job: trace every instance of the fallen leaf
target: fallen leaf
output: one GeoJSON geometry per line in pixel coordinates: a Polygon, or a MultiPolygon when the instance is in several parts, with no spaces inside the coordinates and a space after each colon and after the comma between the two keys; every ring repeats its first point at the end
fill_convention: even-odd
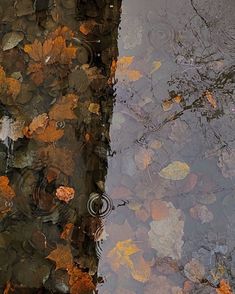
{"type": "Polygon", "coordinates": [[[9,138],[13,140],[13,141],[17,141],[19,138],[23,138],[24,137],[23,130],[24,126],[24,122],[22,121],[15,121],[12,119],[6,116],[3,116],[0,120],[0,140],[4,141],[7,138],[9,138]]]}
{"type": "Polygon", "coordinates": [[[57,244],[57,248],[50,252],[50,254],[45,258],[47,258],[55,262],[56,264],[56,269],[54,270],[61,269],[69,269],[73,264],[73,259],[70,246],[68,245],[57,244]]]}
{"type": "Polygon", "coordinates": [[[2,197],[6,199],[11,200],[14,196],[15,198],[15,193],[14,191],[9,184],[9,180],[7,176],[0,176],[0,197],[2,197]]]}
{"type": "Polygon", "coordinates": [[[193,258],[192,259],[192,260],[185,265],[184,268],[184,273],[187,278],[191,281],[195,283],[201,283],[201,282],[205,275],[205,269],[203,265],[197,259],[193,258]]]}
{"type": "Polygon", "coordinates": [[[66,26],[59,26],[55,31],[50,33],[48,36],[49,39],[54,39],[59,36],[63,37],[64,39],[69,40],[74,37],[74,34],[72,30],[66,26]]]}
{"type": "Polygon", "coordinates": [[[143,148],[141,147],[137,152],[135,155],[135,161],[136,165],[140,170],[144,170],[153,162],[154,156],[154,151],[150,149],[143,148]]]}
{"type": "Polygon", "coordinates": [[[217,294],[233,294],[232,290],[229,284],[226,280],[222,279],[220,282],[219,287],[220,288],[216,289],[217,294]]]}
{"type": "Polygon", "coordinates": [[[70,223],[69,223],[65,225],[63,231],[60,236],[61,239],[68,240],[70,239],[74,226],[74,224],[70,223]]]}
{"type": "Polygon", "coordinates": [[[177,95],[173,97],[174,103],[175,101],[178,105],[183,99],[182,96],[178,94],[179,95],[177,95]]]}
{"type": "Polygon", "coordinates": [[[50,142],[54,142],[60,139],[64,134],[64,130],[60,129],[57,129],[57,125],[55,120],[50,120],[43,133],[38,134],[34,134],[33,138],[36,140],[45,142],[49,143],[50,142]]]}
{"type": "Polygon", "coordinates": [[[161,62],[162,61],[156,60],[158,61],[154,61],[152,64],[152,69],[150,73],[151,74],[152,74],[159,69],[160,69],[161,65],[162,65],[161,62]]]}
{"type": "Polygon", "coordinates": [[[100,105],[97,103],[90,103],[88,108],[89,112],[99,115],[100,113],[100,105]]]}
{"type": "Polygon", "coordinates": [[[21,32],[9,32],[4,35],[2,39],[2,47],[3,51],[9,50],[17,46],[24,38],[24,34],[21,32]]]}
{"type": "Polygon", "coordinates": [[[75,190],[74,189],[70,187],[61,186],[56,189],[56,196],[58,199],[67,203],[74,198],[75,192],[75,190]]]}
{"type": "Polygon", "coordinates": [[[39,115],[33,119],[29,126],[24,129],[24,133],[26,137],[30,138],[33,134],[34,133],[39,134],[44,132],[46,127],[47,127],[49,120],[47,113],[44,113],[39,115]]]}
{"type": "Polygon", "coordinates": [[[196,205],[190,209],[190,214],[192,218],[200,220],[202,224],[211,222],[213,219],[214,218],[212,212],[208,210],[208,208],[204,205],[196,204],[198,205],[196,205]]]}
{"type": "Polygon", "coordinates": [[[77,107],[78,97],[77,95],[73,94],[66,94],[68,95],[64,96],[55,103],[52,107],[49,112],[49,118],[58,121],[62,121],[67,119],[70,120],[77,119],[77,116],[75,115],[73,110],[77,107]]]}
{"type": "Polygon", "coordinates": [[[155,220],[150,223],[150,230],[148,233],[151,246],[153,248],[157,251],[157,255],[160,257],[170,257],[177,260],[181,258],[182,248],[184,243],[182,239],[184,234],[184,222],[183,215],[181,210],[175,208],[172,203],[168,203],[169,213],[168,217],[160,220],[155,220]]]}
{"type": "Polygon", "coordinates": [[[164,111],[168,111],[172,109],[173,104],[172,100],[164,100],[162,103],[162,107],[164,111]]]}
{"type": "Polygon", "coordinates": [[[160,171],[159,174],[162,178],[172,180],[181,180],[185,178],[190,172],[190,168],[187,163],[178,161],[174,161],[160,171]]]}
{"type": "Polygon", "coordinates": [[[95,286],[90,275],[88,273],[80,271],[82,270],[75,266],[68,268],[69,279],[70,291],[71,294],[87,294],[92,292],[95,290],[95,286]]]}
{"type": "Polygon", "coordinates": [[[159,220],[167,218],[169,215],[169,208],[167,204],[168,204],[167,202],[159,200],[152,200],[150,204],[151,214],[153,220],[159,220]]]}
{"type": "Polygon", "coordinates": [[[30,63],[27,70],[28,74],[31,74],[31,78],[36,85],[38,86],[42,84],[44,80],[44,68],[42,64],[38,63],[30,63]]]}
{"type": "Polygon", "coordinates": [[[93,30],[97,24],[97,22],[95,20],[91,19],[92,20],[83,21],[79,28],[80,32],[84,34],[85,35],[87,35],[93,31],[93,30]]]}
{"type": "Polygon", "coordinates": [[[137,70],[135,70],[129,69],[129,66],[133,63],[134,57],[132,56],[122,56],[124,57],[120,57],[117,62],[116,75],[118,79],[122,79],[123,80],[127,79],[131,81],[135,81],[139,80],[142,76],[142,74],[137,70]]]}
{"type": "Polygon", "coordinates": [[[17,80],[13,78],[7,78],[6,81],[8,90],[7,88],[7,94],[10,95],[15,98],[19,94],[21,89],[21,85],[20,81],[17,80]]]}
{"type": "Polygon", "coordinates": [[[151,262],[147,262],[143,257],[142,255],[137,255],[137,256],[133,258],[133,265],[134,265],[131,271],[131,274],[134,279],[142,283],[144,283],[148,281],[150,277],[151,273],[151,262]]]}
{"type": "Polygon", "coordinates": [[[216,100],[210,91],[206,90],[208,91],[205,91],[204,96],[205,96],[207,100],[213,108],[217,108],[217,104],[216,100]]]}
{"type": "Polygon", "coordinates": [[[155,150],[157,150],[161,148],[163,144],[161,141],[157,140],[154,140],[150,143],[149,147],[155,150]]]}

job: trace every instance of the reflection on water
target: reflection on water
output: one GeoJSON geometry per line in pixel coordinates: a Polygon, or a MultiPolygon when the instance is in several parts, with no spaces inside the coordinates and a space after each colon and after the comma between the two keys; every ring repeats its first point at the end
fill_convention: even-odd
{"type": "Polygon", "coordinates": [[[226,5],[219,1],[184,0],[180,1],[123,1],[95,0],[90,1],[76,0],[33,1],[29,0],[4,1],[0,3],[1,30],[0,107],[1,120],[0,143],[0,285],[2,293],[101,293],[130,294],[199,293],[230,294],[235,284],[234,178],[235,174],[234,117],[235,110],[234,99],[235,6],[232,0],[227,0],[226,5]]]}

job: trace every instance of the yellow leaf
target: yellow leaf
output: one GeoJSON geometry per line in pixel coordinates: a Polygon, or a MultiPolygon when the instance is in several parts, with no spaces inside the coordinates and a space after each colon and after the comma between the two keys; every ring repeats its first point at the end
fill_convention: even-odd
{"type": "Polygon", "coordinates": [[[173,180],[181,180],[185,178],[189,173],[190,171],[190,167],[185,162],[175,161],[174,161],[160,171],[159,174],[162,177],[166,179],[173,180]]]}
{"type": "Polygon", "coordinates": [[[99,115],[100,113],[100,105],[97,103],[90,103],[89,107],[88,108],[89,112],[99,115]]]}
{"type": "Polygon", "coordinates": [[[50,120],[43,133],[33,135],[35,136],[33,137],[37,140],[49,143],[50,142],[54,142],[60,139],[64,134],[64,130],[60,129],[57,129],[56,121],[52,120],[50,120]]]}
{"type": "Polygon", "coordinates": [[[162,103],[162,107],[164,111],[168,111],[171,110],[172,106],[173,106],[173,102],[170,100],[164,100],[162,103]]]}
{"type": "Polygon", "coordinates": [[[134,265],[132,269],[131,270],[131,274],[134,279],[140,282],[144,283],[148,281],[150,277],[151,273],[151,269],[150,262],[145,261],[145,260],[142,255],[139,255],[135,257],[133,265],[134,265]]]}
{"type": "Polygon", "coordinates": [[[120,58],[119,58],[117,62],[117,71],[116,73],[118,78],[120,79],[120,78],[124,80],[127,79],[131,81],[136,81],[142,77],[142,74],[137,70],[135,70],[129,69],[129,66],[133,63],[134,57],[132,56],[124,56],[120,58]]]}
{"type": "Polygon", "coordinates": [[[159,61],[154,61],[152,64],[152,69],[150,73],[151,74],[152,74],[159,69],[160,69],[161,65],[161,61],[157,60],[159,61]]]}

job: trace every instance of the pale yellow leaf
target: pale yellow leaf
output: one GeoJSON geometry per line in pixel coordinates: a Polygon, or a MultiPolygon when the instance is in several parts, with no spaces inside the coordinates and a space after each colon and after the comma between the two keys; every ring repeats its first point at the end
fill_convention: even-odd
{"type": "Polygon", "coordinates": [[[162,177],[166,179],[173,180],[181,180],[185,178],[189,173],[190,172],[190,168],[187,163],[178,161],[174,161],[160,171],[159,174],[162,177]]]}

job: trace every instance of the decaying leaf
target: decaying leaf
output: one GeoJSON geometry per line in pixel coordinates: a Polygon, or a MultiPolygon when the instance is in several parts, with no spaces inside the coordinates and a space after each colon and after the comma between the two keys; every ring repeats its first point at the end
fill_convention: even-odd
{"type": "Polygon", "coordinates": [[[71,236],[74,226],[74,224],[70,223],[69,223],[65,225],[63,231],[60,236],[60,238],[65,240],[69,240],[69,239],[71,236]]]}
{"type": "Polygon", "coordinates": [[[4,96],[4,95],[8,96],[12,96],[13,99],[15,100],[15,99],[19,94],[21,89],[21,85],[20,81],[14,78],[10,77],[6,77],[6,75],[3,68],[0,65],[0,95],[4,96]]]}
{"type": "Polygon", "coordinates": [[[130,65],[132,64],[134,60],[134,56],[122,56],[124,57],[120,57],[117,62],[116,77],[120,80],[124,80],[126,79],[130,81],[135,81],[139,80],[142,76],[142,74],[137,70],[135,70],[129,69],[130,65]]]}
{"type": "Polygon", "coordinates": [[[154,156],[154,151],[150,149],[143,148],[141,147],[137,152],[135,155],[135,159],[136,165],[140,170],[144,170],[153,162],[154,156]]]}
{"type": "Polygon", "coordinates": [[[205,273],[205,269],[203,265],[196,259],[194,258],[184,266],[184,273],[187,278],[191,281],[195,283],[200,283],[204,277],[205,273]]]}
{"type": "Polygon", "coordinates": [[[67,119],[70,120],[75,119],[78,117],[75,115],[73,110],[77,107],[78,97],[77,95],[73,94],[67,94],[67,95],[60,98],[52,107],[49,112],[49,118],[58,121],[62,121],[67,119]]]}
{"type": "Polygon", "coordinates": [[[204,205],[196,204],[198,205],[196,205],[190,209],[190,213],[191,217],[196,219],[200,220],[202,224],[211,222],[213,219],[214,218],[212,212],[208,210],[208,208],[204,205]]]}
{"type": "Polygon", "coordinates": [[[14,191],[9,184],[9,180],[7,176],[0,176],[0,197],[2,197],[6,199],[11,200],[14,196],[15,198],[15,193],[14,191]]]}
{"type": "Polygon", "coordinates": [[[217,294],[233,294],[233,292],[229,284],[226,280],[222,279],[220,282],[219,287],[220,288],[216,289],[217,294]]]}
{"type": "Polygon", "coordinates": [[[178,161],[174,161],[160,171],[159,174],[162,177],[166,179],[173,180],[181,180],[185,178],[190,172],[190,168],[187,163],[178,161]]]}
{"type": "Polygon", "coordinates": [[[48,124],[49,120],[47,113],[43,113],[34,118],[28,127],[25,127],[24,132],[25,136],[27,137],[31,137],[34,133],[39,134],[43,133],[48,124]]]}
{"type": "Polygon", "coordinates": [[[168,111],[172,109],[173,103],[171,99],[169,100],[164,100],[162,103],[162,107],[164,111],[168,111]]]}
{"type": "Polygon", "coordinates": [[[75,266],[73,266],[68,269],[69,278],[70,292],[72,294],[84,294],[91,293],[94,289],[95,291],[95,286],[90,275],[88,273],[80,271],[82,270],[75,266]]]}
{"type": "Polygon", "coordinates": [[[212,94],[212,91],[211,93],[208,89],[206,92],[205,90],[204,96],[205,96],[207,100],[213,108],[217,108],[217,104],[216,100],[212,94]]]}
{"type": "Polygon", "coordinates": [[[57,128],[57,124],[55,120],[50,120],[47,125],[45,129],[44,128],[44,132],[40,133],[35,133],[33,137],[36,140],[46,142],[48,143],[57,141],[58,140],[64,135],[64,130],[60,129],[57,128]]]}
{"type": "Polygon", "coordinates": [[[99,115],[100,113],[100,104],[96,103],[90,103],[88,108],[89,112],[99,115]]]}
{"type": "Polygon", "coordinates": [[[24,34],[21,32],[9,32],[4,35],[2,39],[2,45],[3,51],[9,50],[13,48],[19,44],[24,38],[24,34]]]}
{"type": "Polygon", "coordinates": [[[181,258],[182,247],[184,242],[182,240],[184,232],[184,221],[182,212],[174,207],[172,203],[168,203],[167,205],[169,209],[169,214],[166,218],[150,222],[151,229],[148,233],[151,246],[153,248],[156,250],[159,257],[170,257],[177,260],[181,258]]]}
{"type": "Polygon", "coordinates": [[[50,254],[45,258],[47,258],[55,262],[56,264],[56,270],[59,269],[68,269],[72,266],[73,262],[73,259],[70,246],[68,245],[57,244],[57,248],[50,252],[50,254]]]}
{"type": "Polygon", "coordinates": [[[56,196],[58,199],[67,203],[74,198],[75,192],[75,190],[71,187],[70,187],[61,186],[56,189],[56,196]]]}
{"type": "Polygon", "coordinates": [[[0,140],[5,141],[7,137],[8,138],[13,139],[11,140],[16,141],[20,138],[23,138],[24,134],[23,135],[24,122],[22,121],[15,121],[12,119],[6,116],[3,116],[0,121],[0,140]]]}

